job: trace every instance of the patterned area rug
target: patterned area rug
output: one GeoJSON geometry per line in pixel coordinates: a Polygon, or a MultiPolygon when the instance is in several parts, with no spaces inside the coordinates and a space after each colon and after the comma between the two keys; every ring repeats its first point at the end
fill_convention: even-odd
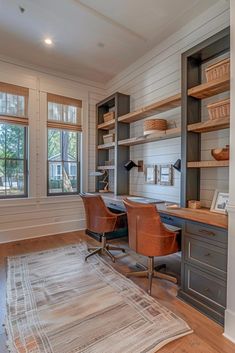
{"type": "Polygon", "coordinates": [[[155,352],[167,343],[192,332],[188,325],[181,319],[160,304],[132,282],[120,274],[98,256],[94,256],[85,263],[83,258],[87,253],[86,244],[82,244],[8,258],[7,300],[8,308],[6,327],[8,338],[8,346],[11,353],[151,353],[155,352]]]}

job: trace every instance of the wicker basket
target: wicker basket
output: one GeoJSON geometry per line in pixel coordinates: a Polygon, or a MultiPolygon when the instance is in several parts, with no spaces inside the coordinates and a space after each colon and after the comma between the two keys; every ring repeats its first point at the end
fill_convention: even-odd
{"type": "Polygon", "coordinates": [[[201,202],[196,200],[189,200],[188,203],[188,207],[192,209],[200,209],[201,207],[201,202]]]}
{"type": "Polygon", "coordinates": [[[112,133],[110,134],[104,135],[103,138],[104,144],[109,143],[115,142],[114,141],[114,136],[116,136],[112,133]]]}
{"type": "Polygon", "coordinates": [[[215,64],[208,66],[205,70],[206,78],[207,82],[210,82],[217,79],[230,75],[230,60],[229,58],[220,61],[215,64]]]}
{"type": "Polygon", "coordinates": [[[155,133],[159,131],[165,131],[167,128],[167,121],[164,119],[151,119],[144,121],[144,135],[147,135],[155,133]]]}
{"type": "Polygon", "coordinates": [[[226,118],[230,116],[230,99],[225,99],[227,100],[222,100],[218,102],[207,105],[208,113],[209,113],[209,117],[211,120],[220,119],[226,118]]]}
{"type": "Polygon", "coordinates": [[[107,112],[109,113],[105,113],[103,116],[104,122],[108,122],[114,119],[114,112],[107,112]]]}

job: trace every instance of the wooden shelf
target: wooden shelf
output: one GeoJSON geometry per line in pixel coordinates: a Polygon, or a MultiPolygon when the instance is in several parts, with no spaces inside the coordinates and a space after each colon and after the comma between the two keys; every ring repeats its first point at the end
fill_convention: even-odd
{"type": "Polygon", "coordinates": [[[98,129],[109,130],[113,129],[115,125],[115,119],[113,119],[107,122],[105,122],[103,123],[98,125],[98,129]]]}
{"type": "Polygon", "coordinates": [[[188,95],[196,98],[201,99],[207,98],[218,94],[229,90],[230,88],[230,76],[226,76],[221,79],[219,79],[206,83],[196,86],[190,89],[188,89],[188,95]]]}
{"type": "Polygon", "coordinates": [[[179,107],[181,104],[181,94],[177,94],[173,96],[172,96],[139,109],[133,112],[124,115],[119,117],[118,120],[119,122],[130,123],[135,122],[150,116],[170,110],[179,107]]]}
{"type": "Polygon", "coordinates": [[[214,120],[210,120],[193,124],[188,125],[188,131],[190,131],[200,133],[209,132],[224,129],[229,128],[230,124],[230,119],[228,116],[227,118],[223,118],[214,120]]]}
{"type": "Polygon", "coordinates": [[[100,145],[97,146],[98,150],[106,149],[110,149],[115,147],[115,143],[113,142],[109,143],[108,143],[100,145]]]}
{"type": "Polygon", "coordinates": [[[229,165],[229,160],[221,161],[212,160],[210,161],[204,161],[188,162],[187,165],[188,168],[206,168],[223,167],[228,167],[229,165]]]}
{"type": "Polygon", "coordinates": [[[158,133],[145,136],[136,137],[119,141],[118,144],[118,145],[123,146],[131,146],[136,145],[143,144],[156,141],[173,138],[178,137],[181,135],[181,129],[179,128],[173,128],[165,131],[159,132],[158,133]]]}
{"type": "Polygon", "coordinates": [[[111,165],[107,166],[98,166],[97,169],[100,170],[114,170],[115,168],[115,166],[114,165],[111,165]]]}

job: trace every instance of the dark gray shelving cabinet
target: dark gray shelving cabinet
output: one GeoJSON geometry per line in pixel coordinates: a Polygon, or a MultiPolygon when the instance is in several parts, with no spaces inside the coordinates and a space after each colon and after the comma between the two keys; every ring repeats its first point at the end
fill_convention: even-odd
{"type": "MultiPolygon", "coordinates": [[[[184,221],[182,224],[182,251],[181,288],[178,295],[183,299],[213,319],[222,324],[224,321],[224,312],[226,305],[226,285],[227,263],[227,230],[222,228],[207,225],[196,222],[184,221]]],[[[202,66],[206,63],[228,52],[230,48],[230,30],[227,28],[185,52],[182,56],[182,144],[181,148],[182,158],[181,183],[181,207],[187,207],[188,200],[200,200],[200,182],[201,170],[199,166],[195,163],[195,167],[188,167],[194,162],[200,162],[201,156],[201,132],[188,131],[188,126],[192,124],[201,122],[201,99],[200,94],[196,97],[191,94],[192,88],[198,86],[200,91],[202,72],[202,66]]],[[[207,97],[215,95],[229,89],[229,77],[227,83],[223,81],[218,89],[206,92],[207,97]]]]}
{"type": "MultiPolygon", "coordinates": [[[[123,165],[129,160],[129,146],[119,146],[117,141],[129,138],[130,129],[129,124],[119,122],[117,118],[130,112],[130,96],[117,92],[97,104],[96,109],[97,107],[97,168],[100,169],[104,166],[106,161],[113,160],[113,165],[105,168],[109,176],[110,191],[117,195],[129,194],[129,174],[123,165]],[[113,123],[100,125],[104,123],[103,115],[109,111],[114,111],[115,120],[113,123]],[[112,131],[115,135],[115,139],[113,143],[104,145],[103,136],[110,133],[112,131]]],[[[97,184],[96,191],[100,190],[100,182],[103,178],[97,178],[97,184]]]]}

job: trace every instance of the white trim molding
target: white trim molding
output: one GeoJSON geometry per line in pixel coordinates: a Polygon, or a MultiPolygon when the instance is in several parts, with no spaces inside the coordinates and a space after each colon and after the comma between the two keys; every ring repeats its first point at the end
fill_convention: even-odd
{"type": "Polygon", "coordinates": [[[84,230],[86,227],[86,219],[77,219],[73,220],[43,224],[19,228],[14,228],[8,229],[4,231],[0,231],[0,243],[7,243],[22,240],[35,238],[39,237],[52,235],[78,231],[84,230]]]}
{"type": "Polygon", "coordinates": [[[235,312],[232,311],[228,309],[226,309],[225,314],[225,332],[223,333],[224,337],[225,337],[234,343],[235,343],[235,312]]]}

